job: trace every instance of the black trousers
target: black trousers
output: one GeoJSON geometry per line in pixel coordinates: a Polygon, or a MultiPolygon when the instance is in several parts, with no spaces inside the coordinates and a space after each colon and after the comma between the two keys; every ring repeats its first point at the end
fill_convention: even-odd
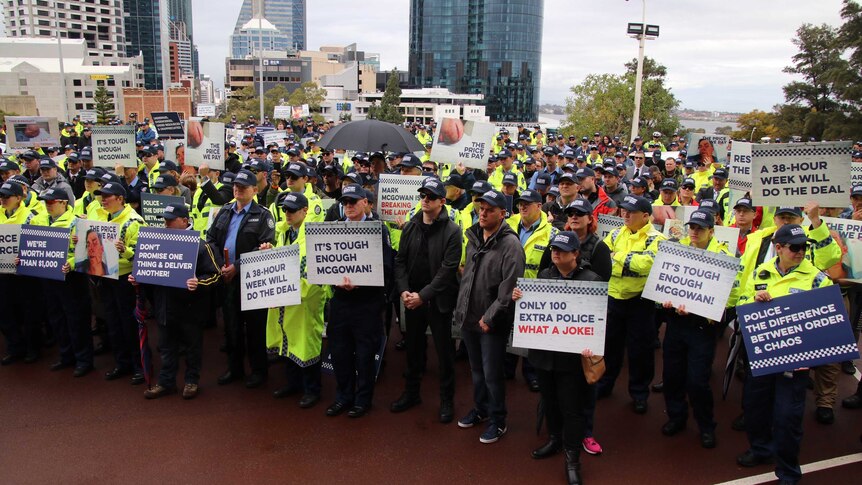
{"type": "Polygon", "coordinates": [[[268,375],[268,362],[266,352],[266,335],[267,309],[241,311],[241,294],[240,279],[238,275],[235,279],[227,284],[227,290],[223,308],[223,313],[225,324],[229,370],[236,375],[245,375],[245,358],[247,354],[252,375],[253,374],[264,376],[268,375]]]}
{"type": "Polygon", "coordinates": [[[655,302],[640,297],[624,300],[609,297],[608,306],[608,316],[605,351],[606,372],[597,384],[598,396],[607,396],[612,392],[615,382],[621,371],[625,351],[628,355],[629,373],[628,391],[632,399],[646,401],[649,395],[649,386],[654,376],[655,369],[654,346],[656,332],[654,316],[655,310],[655,302]]]}
{"type": "Polygon", "coordinates": [[[124,371],[132,370],[136,373],[142,373],[138,325],[134,317],[134,311],[136,304],[135,288],[127,280],[128,274],[118,276],[118,280],[106,278],[101,278],[98,284],[109,337],[117,368],[124,371]]]}
{"type": "Polygon", "coordinates": [[[593,390],[587,383],[582,369],[570,371],[551,371],[536,369],[539,386],[548,426],[549,434],[562,437],[564,447],[568,450],[579,451],[584,438],[585,428],[585,421],[584,408],[593,390]]]}
{"type": "Polygon", "coordinates": [[[433,341],[438,356],[441,400],[451,401],[454,396],[455,381],[454,366],[454,345],[451,334],[452,312],[440,313],[435,304],[432,302],[414,310],[405,309],[406,326],[407,362],[406,391],[411,394],[419,396],[422,373],[425,368],[427,348],[426,330],[430,327],[433,341]]]}
{"type": "Polygon", "coordinates": [[[333,369],[336,379],[336,401],[349,405],[368,407],[372,404],[375,381],[375,354],[379,351],[384,332],[382,319],[384,311],[383,300],[356,304],[355,300],[351,302],[342,301],[337,294],[330,302],[330,318],[327,328],[327,334],[332,360],[333,369]]]}
{"type": "Polygon", "coordinates": [[[303,367],[298,364],[291,359],[287,359],[286,370],[288,386],[293,389],[298,389],[302,390],[304,394],[317,395],[319,396],[321,391],[321,362],[319,361],[309,366],[303,367]]]}
{"type": "Polygon", "coordinates": [[[90,326],[90,302],[87,277],[81,273],[72,272],[67,274],[65,281],[47,280],[42,280],[42,284],[46,298],[47,318],[53,329],[59,348],[60,362],[67,364],[73,364],[77,367],[93,367],[93,342],[90,326]]]}
{"type": "Polygon", "coordinates": [[[665,320],[667,324],[663,348],[663,378],[664,386],[663,393],[669,420],[685,422],[688,416],[688,404],[690,404],[696,421],[701,432],[714,432],[716,425],[714,418],[714,398],[710,383],[710,375],[715,353],[717,324],[708,324],[705,318],[694,315],[684,316],[669,314],[665,320]]]}
{"type": "Polygon", "coordinates": [[[202,361],[203,329],[203,323],[199,318],[191,317],[184,318],[169,318],[166,325],[159,325],[159,342],[158,346],[162,362],[162,367],[159,374],[159,385],[168,388],[176,388],[176,380],[179,364],[179,349],[184,348],[186,352],[185,360],[186,368],[184,379],[185,384],[199,384],[202,361]]]}
{"type": "Polygon", "coordinates": [[[30,355],[37,356],[41,354],[42,339],[37,316],[37,308],[40,304],[41,298],[41,292],[37,280],[33,278],[8,274],[1,274],[0,279],[0,291],[5,297],[6,301],[14,303],[6,306],[0,314],[0,329],[6,341],[6,354],[19,357],[30,355]]]}

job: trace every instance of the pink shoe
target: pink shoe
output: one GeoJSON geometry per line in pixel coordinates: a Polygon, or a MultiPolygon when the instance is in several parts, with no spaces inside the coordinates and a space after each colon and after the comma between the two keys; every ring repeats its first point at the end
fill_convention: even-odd
{"type": "Polygon", "coordinates": [[[602,454],[603,450],[600,444],[592,437],[585,437],[582,443],[583,448],[586,453],[593,455],[598,455],[602,454]]]}

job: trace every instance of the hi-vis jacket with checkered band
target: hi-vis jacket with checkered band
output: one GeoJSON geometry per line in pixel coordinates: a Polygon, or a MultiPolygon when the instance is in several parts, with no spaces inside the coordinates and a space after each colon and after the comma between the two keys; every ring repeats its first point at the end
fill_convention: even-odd
{"type": "MultiPolygon", "coordinates": [[[[523,247],[526,259],[525,266],[524,278],[537,278],[541,261],[550,240],[560,231],[547,222],[547,215],[541,211],[539,225],[530,235],[523,247]]],[[[519,234],[521,223],[521,217],[519,213],[505,220],[515,233],[519,234]]]]}
{"type": "Polygon", "coordinates": [[[738,300],[739,305],[753,302],[757,291],[766,290],[774,298],[802,292],[829,286],[833,284],[827,275],[819,270],[809,261],[805,259],[796,267],[790,270],[786,275],[782,276],[776,267],[778,258],[775,257],[759,265],[748,280],[747,285],[738,300]]]}
{"type": "Polygon", "coordinates": [[[626,225],[613,230],[603,241],[610,249],[612,257],[612,274],[609,283],[608,295],[613,298],[623,300],[638,297],[643,290],[654,261],[658,248],[658,243],[666,238],[649,223],[634,233],[626,225]]]}

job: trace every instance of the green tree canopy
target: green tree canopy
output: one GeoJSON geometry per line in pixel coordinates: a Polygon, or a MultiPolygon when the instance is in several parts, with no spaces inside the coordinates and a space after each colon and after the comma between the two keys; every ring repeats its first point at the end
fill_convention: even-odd
{"type": "Polygon", "coordinates": [[[112,96],[105,86],[98,86],[94,93],[94,107],[96,112],[98,124],[106,124],[114,118],[114,101],[112,96]]]}
{"type": "Polygon", "coordinates": [[[393,69],[388,76],[385,90],[380,105],[373,104],[369,107],[368,118],[399,124],[405,120],[399,110],[401,91],[398,77],[397,70],[393,69]]]}

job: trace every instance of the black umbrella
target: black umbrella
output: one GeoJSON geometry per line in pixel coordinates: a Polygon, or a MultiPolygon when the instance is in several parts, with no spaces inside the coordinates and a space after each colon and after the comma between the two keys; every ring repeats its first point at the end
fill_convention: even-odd
{"type": "Polygon", "coordinates": [[[376,151],[405,152],[424,152],[424,147],[415,136],[401,126],[376,120],[362,120],[343,123],[327,131],[320,141],[319,146],[330,149],[341,149],[368,152],[376,151]]]}

